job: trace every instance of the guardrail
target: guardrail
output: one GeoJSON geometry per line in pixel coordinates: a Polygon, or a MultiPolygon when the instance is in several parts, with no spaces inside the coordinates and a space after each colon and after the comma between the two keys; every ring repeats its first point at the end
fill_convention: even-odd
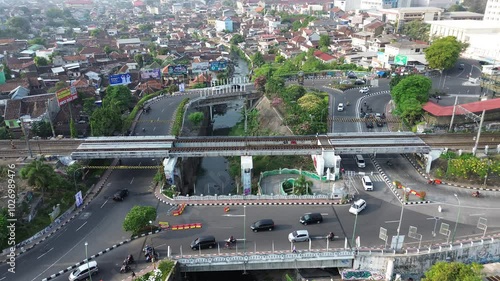
{"type": "Polygon", "coordinates": [[[206,201],[217,200],[221,201],[248,200],[248,201],[255,200],[327,200],[340,199],[333,196],[320,194],[306,195],[273,195],[275,194],[267,195],[219,195],[204,195],[188,196],[190,195],[182,196],[175,196],[172,200],[182,201],[197,200],[206,201]]]}

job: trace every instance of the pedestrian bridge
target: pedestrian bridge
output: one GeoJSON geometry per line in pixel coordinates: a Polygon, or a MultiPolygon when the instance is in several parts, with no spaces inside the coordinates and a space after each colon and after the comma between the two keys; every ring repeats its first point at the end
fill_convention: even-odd
{"type": "Polygon", "coordinates": [[[294,253],[290,252],[276,253],[250,254],[246,255],[242,253],[233,255],[229,254],[225,255],[203,256],[189,257],[173,256],[172,258],[178,261],[182,272],[222,271],[264,270],[288,269],[305,268],[352,268],[355,255],[355,251],[340,249],[321,252],[306,252],[294,253]]]}
{"type": "Polygon", "coordinates": [[[248,137],[211,137],[207,136],[199,137],[149,136],[92,137],[85,139],[71,155],[74,160],[87,159],[135,158],[165,158],[188,157],[210,157],[276,155],[320,155],[327,151],[338,154],[414,153],[429,153],[432,149],[421,138],[410,132],[365,133],[347,133],[305,136],[270,136],[248,137]]]}

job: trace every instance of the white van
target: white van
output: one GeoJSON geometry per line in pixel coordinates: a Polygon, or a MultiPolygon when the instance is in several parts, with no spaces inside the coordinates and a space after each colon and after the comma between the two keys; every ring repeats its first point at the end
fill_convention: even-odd
{"type": "Polygon", "coordinates": [[[369,176],[363,176],[362,179],[362,183],[365,190],[366,191],[373,191],[373,184],[369,176]]]}
{"type": "Polygon", "coordinates": [[[365,161],[362,155],[355,155],[355,159],[356,163],[359,168],[365,168],[365,161]]]}
{"type": "Polygon", "coordinates": [[[358,199],[358,200],[354,202],[351,206],[349,210],[349,212],[355,215],[359,214],[360,212],[366,208],[366,201],[362,199],[358,199]]]}
{"type": "Polygon", "coordinates": [[[97,261],[90,261],[86,263],[85,263],[70,273],[69,278],[70,281],[74,281],[85,280],[91,275],[95,275],[98,271],[97,261]]]}

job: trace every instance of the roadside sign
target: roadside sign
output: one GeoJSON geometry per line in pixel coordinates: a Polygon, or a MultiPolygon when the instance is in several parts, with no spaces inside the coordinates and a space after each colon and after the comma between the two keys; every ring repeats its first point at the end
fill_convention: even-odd
{"type": "Polygon", "coordinates": [[[402,65],[406,66],[408,61],[408,57],[404,55],[396,55],[394,60],[394,64],[398,65],[402,65]]]}

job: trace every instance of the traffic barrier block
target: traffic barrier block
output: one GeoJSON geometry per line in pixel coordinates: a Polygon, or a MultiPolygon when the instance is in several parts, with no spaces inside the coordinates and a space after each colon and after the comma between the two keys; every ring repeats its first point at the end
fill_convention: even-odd
{"type": "Polygon", "coordinates": [[[170,228],[173,230],[178,230],[178,226],[176,225],[174,225],[170,228]]]}
{"type": "Polygon", "coordinates": [[[195,226],[196,224],[196,228],[202,228],[202,224],[200,223],[196,223],[195,226]]]}
{"type": "Polygon", "coordinates": [[[230,208],[229,207],[225,207],[224,209],[224,213],[225,211],[226,213],[230,211],[230,208]]]}
{"type": "Polygon", "coordinates": [[[191,224],[189,225],[190,229],[196,228],[196,225],[195,224],[191,224]]]}

